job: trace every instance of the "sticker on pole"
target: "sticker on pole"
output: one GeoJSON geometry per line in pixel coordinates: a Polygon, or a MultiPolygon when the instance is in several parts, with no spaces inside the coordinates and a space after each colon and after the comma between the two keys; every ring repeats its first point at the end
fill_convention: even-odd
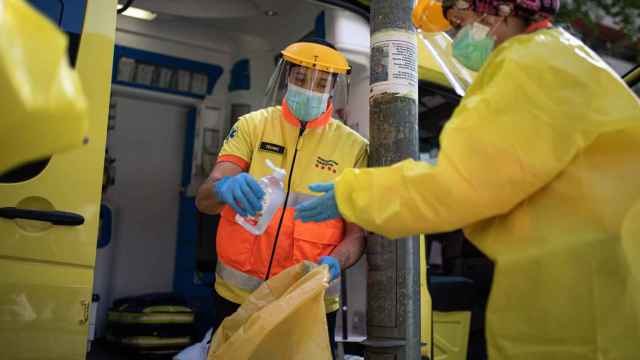
{"type": "Polygon", "coordinates": [[[371,73],[370,98],[383,94],[390,94],[417,99],[417,86],[418,82],[417,59],[417,46],[415,33],[403,31],[383,31],[373,34],[371,41],[371,73]]]}

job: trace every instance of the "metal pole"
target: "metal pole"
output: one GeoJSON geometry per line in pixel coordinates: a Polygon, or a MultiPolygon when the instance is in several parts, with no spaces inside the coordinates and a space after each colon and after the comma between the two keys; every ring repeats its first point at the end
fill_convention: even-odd
{"type": "MultiPolygon", "coordinates": [[[[419,155],[417,103],[417,46],[414,28],[410,20],[415,0],[371,0],[371,34],[370,129],[371,151],[369,161],[369,166],[386,166],[408,158],[418,159],[419,155]]],[[[419,237],[415,236],[393,240],[377,235],[368,237],[367,256],[369,265],[367,288],[367,323],[366,358],[373,360],[420,359],[419,237]]]]}

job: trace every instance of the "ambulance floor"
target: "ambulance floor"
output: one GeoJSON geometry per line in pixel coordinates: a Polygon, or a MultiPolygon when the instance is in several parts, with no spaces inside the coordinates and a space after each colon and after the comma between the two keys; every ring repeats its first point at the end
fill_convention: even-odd
{"type": "Polygon", "coordinates": [[[91,350],[87,354],[86,360],[170,360],[172,356],[147,356],[132,354],[110,344],[103,340],[99,339],[93,342],[92,341],[91,350]]]}

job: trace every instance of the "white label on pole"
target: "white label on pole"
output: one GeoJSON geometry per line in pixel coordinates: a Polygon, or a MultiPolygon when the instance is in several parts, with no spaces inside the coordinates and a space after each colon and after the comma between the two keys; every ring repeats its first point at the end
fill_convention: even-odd
{"type": "Polygon", "coordinates": [[[418,81],[417,60],[417,46],[416,33],[397,30],[388,30],[375,33],[371,39],[371,51],[372,61],[370,93],[370,98],[381,94],[388,93],[410,98],[417,99],[417,85],[418,81]]]}

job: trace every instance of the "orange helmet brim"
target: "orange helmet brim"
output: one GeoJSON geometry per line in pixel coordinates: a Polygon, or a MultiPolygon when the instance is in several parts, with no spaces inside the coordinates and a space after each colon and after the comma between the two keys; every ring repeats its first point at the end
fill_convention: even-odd
{"type": "Polygon", "coordinates": [[[416,5],[412,13],[412,19],[415,27],[424,32],[442,32],[450,29],[451,25],[445,16],[441,1],[437,0],[419,0],[416,5]]]}

